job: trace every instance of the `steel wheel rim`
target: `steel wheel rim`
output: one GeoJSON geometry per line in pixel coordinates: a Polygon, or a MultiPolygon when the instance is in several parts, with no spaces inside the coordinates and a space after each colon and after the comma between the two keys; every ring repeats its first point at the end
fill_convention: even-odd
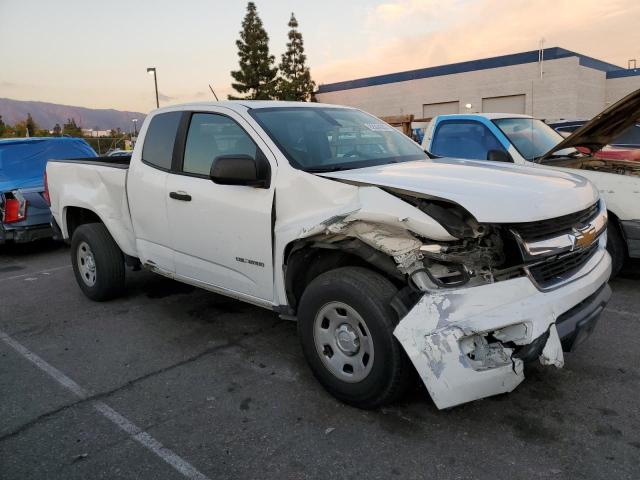
{"type": "Polygon", "coordinates": [[[355,383],[363,380],[370,374],[374,360],[374,350],[373,341],[369,330],[362,316],[353,308],[343,302],[331,302],[324,305],[317,313],[314,322],[314,343],[318,355],[326,369],[340,380],[350,383],[355,383]]]}
{"type": "Polygon", "coordinates": [[[97,273],[94,255],[88,243],[83,241],[78,245],[77,254],[77,263],[79,272],[82,279],[85,284],[90,287],[94,286],[96,282],[97,273]]]}

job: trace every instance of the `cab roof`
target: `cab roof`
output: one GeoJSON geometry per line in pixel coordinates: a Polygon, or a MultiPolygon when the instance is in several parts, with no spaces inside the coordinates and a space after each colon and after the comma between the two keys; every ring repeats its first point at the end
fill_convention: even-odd
{"type": "Polygon", "coordinates": [[[229,101],[205,102],[195,102],[173,105],[154,110],[150,114],[165,111],[172,111],[199,108],[223,107],[235,110],[248,110],[270,108],[290,108],[294,107],[301,108],[338,108],[353,109],[350,107],[339,105],[310,102],[280,101],[271,100],[227,100],[229,101]]]}
{"type": "Polygon", "coordinates": [[[456,117],[467,116],[482,117],[491,120],[507,118],[534,118],[529,115],[520,114],[502,113],[461,113],[459,114],[450,114],[438,115],[438,118],[456,117]]]}

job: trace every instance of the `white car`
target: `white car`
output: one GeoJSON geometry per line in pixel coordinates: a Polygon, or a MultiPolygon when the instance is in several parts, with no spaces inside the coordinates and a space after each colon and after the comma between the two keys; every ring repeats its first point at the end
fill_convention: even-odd
{"type": "Polygon", "coordinates": [[[595,184],[606,204],[609,214],[608,246],[613,262],[612,274],[616,275],[622,268],[627,258],[640,258],[640,161],[608,158],[605,154],[593,156],[599,151],[640,119],[640,89],[619,101],[565,138],[542,121],[526,115],[495,113],[443,115],[433,118],[427,130],[422,145],[425,150],[433,155],[454,158],[510,162],[520,165],[552,170],[577,173],[595,184]]]}
{"type": "Polygon", "coordinates": [[[124,150],[116,149],[118,150],[113,150],[106,155],[106,156],[111,157],[130,156],[133,152],[129,150],[124,150]]]}
{"type": "Polygon", "coordinates": [[[50,161],[46,169],[54,227],[71,243],[71,259],[78,285],[89,298],[100,301],[119,296],[125,285],[125,265],[142,267],[174,279],[275,311],[283,317],[297,320],[303,352],[318,381],[337,398],[361,408],[372,408],[396,400],[410,384],[414,367],[439,409],[512,390],[524,379],[523,362],[538,360],[545,365],[563,366],[563,348],[571,349],[589,335],[609,298],[610,258],[605,248],[606,212],[595,188],[581,177],[564,173],[470,161],[430,160],[418,145],[381,120],[356,109],[314,103],[238,101],[181,105],[156,110],[146,117],[130,162],[50,161]]]}

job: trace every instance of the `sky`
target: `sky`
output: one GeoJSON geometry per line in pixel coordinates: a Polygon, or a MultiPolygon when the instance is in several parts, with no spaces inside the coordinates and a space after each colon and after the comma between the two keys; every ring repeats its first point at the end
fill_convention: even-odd
{"type": "MultiPolygon", "coordinates": [[[[232,92],[230,71],[237,68],[237,41],[247,1],[237,0],[113,0],[105,3],[89,0],[0,0],[0,97],[45,101],[70,105],[147,112],[155,107],[154,78],[146,73],[146,67],[157,67],[161,105],[214,99],[207,85],[212,84],[220,100],[232,92]]],[[[270,49],[278,61],[286,46],[289,15],[294,11],[302,33],[313,79],[320,84],[537,49],[541,37],[546,47],[558,46],[626,67],[628,59],[640,57],[640,0],[254,0],[270,38],[270,49]]]]}

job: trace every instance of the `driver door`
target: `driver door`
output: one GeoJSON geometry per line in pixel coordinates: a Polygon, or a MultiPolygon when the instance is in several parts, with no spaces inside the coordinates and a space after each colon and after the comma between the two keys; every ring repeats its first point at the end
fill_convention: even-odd
{"type": "Polygon", "coordinates": [[[274,175],[276,171],[276,162],[270,151],[256,134],[250,135],[251,127],[238,115],[225,109],[220,111],[192,112],[186,136],[183,159],[179,171],[169,173],[167,180],[167,209],[170,228],[170,243],[174,254],[176,275],[212,286],[270,302],[274,299],[272,240],[272,212],[274,196],[273,180],[269,188],[258,188],[249,186],[216,184],[210,178],[209,174],[214,158],[223,155],[248,155],[255,158],[259,150],[267,157],[274,175]]]}

